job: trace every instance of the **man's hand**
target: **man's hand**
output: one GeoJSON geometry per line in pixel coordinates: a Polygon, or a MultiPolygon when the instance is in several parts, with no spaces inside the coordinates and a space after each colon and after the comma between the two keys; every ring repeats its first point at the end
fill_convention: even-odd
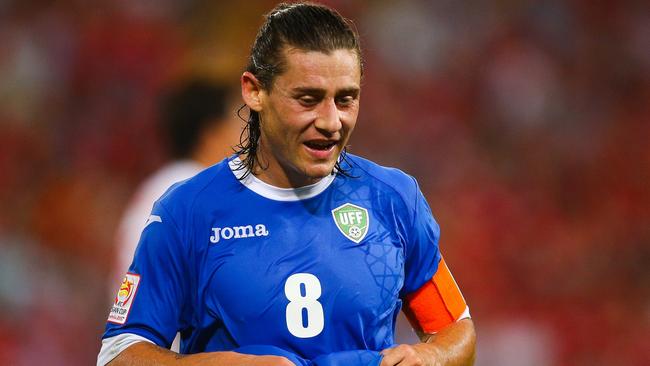
{"type": "MultiPolygon", "coordinates": [[[[311,362],[296,355],[288,351],[278,347],[269,345],[248,345],[232,350],[237,353],[262,357],[276,357],[274,365],[283,366],[311,366],[311,362]]],[[[259,357],[256,361],[260,361],[259,357]]]]}
{"type": "Polygon", "coordinates": [[[407,345],[403,344],[392,348],[386,349],[381,352],[383,358],[380,366],[393,366],[397,365],[402,366],[433,366],[442,365],[438,361],[440,358],[437,348],[433,347],[429,344],[423,344],[407,345]]]}
{"type": "Polygon", "coordinates": [[[281,366],[295,366],[295,363],[284,357],[280,356],[252,356],[254,357],[252,365],[256,365],[281,366]]]}
{"type": "Polygon", "coordinates": [[[399,345],[395,347],[383,350],[381,353],[384,357],[380,366],[466,366],[473,365],[474,361],[476,336],[472,320],[468,318],[457,321],[447,326],[434,335],[419,332],[420,338],[423,343],[412,345],[399,345]]]}
{"type": "Polygon", "coordinates": [[[182,355],[146,342],[139,342],[130,346],[119,354],[116,358],[111,361],[107,366],[170,366],[174,365],[183,366],[197,366],[201,365],[224,366],[295,366],[297,365],[286,357],[275,355],[253,355],[234,352],[216,352],[200,353],[189,355],[182,355]]]}
{"type": "Polygon", "coordinates": [[[259,356],[246,355],[246,356],[238,359],[237,362],[245,362],[246,365],[263,366],[296,366],[296,364],[288,359],[284,357],[280,356],[267,355],[263,356],[259,356]]]}

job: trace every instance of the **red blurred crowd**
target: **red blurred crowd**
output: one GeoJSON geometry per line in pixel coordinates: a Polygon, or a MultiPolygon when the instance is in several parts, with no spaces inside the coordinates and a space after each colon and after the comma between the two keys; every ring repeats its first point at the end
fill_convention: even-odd
{"type": "MultiPolygon", "coordinates": [[[[325,1],[355,21],[362,39],[365,61],[361,114],[349,150],[383,164],[399,167],[417,178],[442,229],[441,248],[470,305],[478,333],[478,365],[646,365],[650,363],[650,149],[650,11],[643,1],[521,1],[517,2],[401,1],[331,1],[325,1]]],[[[123,208],[139,182],[167,159],[155,129],[157,97],[163,85],[184,75],[203,74],[236,86],[254,34],[273,1],[251,1],[226,4],[210,1],[0,1],[0,365],[93,365],[111,300],[107,280],[114,255],[114,232],[123,208]]]]}

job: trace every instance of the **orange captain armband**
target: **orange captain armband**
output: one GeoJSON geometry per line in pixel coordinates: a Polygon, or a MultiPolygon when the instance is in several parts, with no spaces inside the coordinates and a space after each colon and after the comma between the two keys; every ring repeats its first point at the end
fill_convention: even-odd
{"type": "Polygon", "coordinates": [[[446,326],[458,320],[465,312],[467,308],[466,302],[462,295],[443,258],[441,258],[437,270],[432,279],[428,281],[416,291],[406,296],[406,303],[404,308],[404,312],[413,327],[426,333],[432,334],[437,332],[446,326]]]}

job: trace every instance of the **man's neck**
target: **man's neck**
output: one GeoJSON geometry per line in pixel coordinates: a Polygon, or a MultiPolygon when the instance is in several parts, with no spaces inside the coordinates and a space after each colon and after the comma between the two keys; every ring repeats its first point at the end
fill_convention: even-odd
{"type": "MultiPolygon", "coordinates": [[[[263,155],[258,154],[255,160],[255,164],[252,173],[261,181],[272,186],[279,188],[300,188],[318,183],[323,177],[317,177],[313,178],[294,170],[287,169],[275,160],[266,160],[263,155]]],[[[246,158],[246,154],[239,157],[242,161],[246,158]]]]}

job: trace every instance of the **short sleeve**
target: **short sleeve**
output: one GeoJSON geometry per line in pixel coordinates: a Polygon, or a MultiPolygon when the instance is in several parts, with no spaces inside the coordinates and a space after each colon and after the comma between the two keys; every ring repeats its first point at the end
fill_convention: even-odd
{"type": "Polygon", "coordinates": [[[182,322],[183,312],[187,305],[188,262],[187,253],[177,223],[161,203],[157,201],[145,225],[131,265],[120,286],[111,308],[105,332],[102,339],[126,333],[136,334],[150,340],[161,347],[169,348],[176,334],[183,326],[182,322]]]}
{"type": "Polygon", "coordinates": [[[401,294],[404,301],[404,312],[414,328],[430,334],[434,334],[446,326],[460,319],[469,317],[468,307],[440,252],[438,244],[440,235],[440,230],[422,193],[417,188],[413,224],[408,236],[405,264],[405,282],[401,294]]]}
{"type": "Polygon", "coordinates": [[[422,193],[415,182],[415,200],[411,204],[413,208],[411,212],[413,216],[410,227],[405,236],[407,240],[405,254],[405,276],[404,285],[401,292],[401,297],[418,289],[435,274],[441,257],[438,245],[440,234],[440,229],[431,212],[431,210],[422,193]]]}

